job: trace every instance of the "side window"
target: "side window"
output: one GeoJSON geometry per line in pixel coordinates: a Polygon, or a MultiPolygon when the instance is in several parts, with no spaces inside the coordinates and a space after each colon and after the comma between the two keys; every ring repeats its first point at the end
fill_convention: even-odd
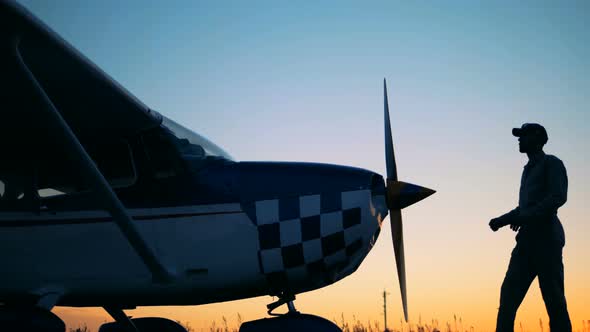
{"type": "Polygon", "coordinates": [[[167,135],[166,131],[161,128],[157,128],[143,135],[142,139],[145,151],[149,161],[152,172],[155,178],[162,179],[176,176],[183,171],[182,163],[179,157],[177,148],[171,141],[174,137],[167,135]]]}
{"type": "Polygon", "coordinates": [[[132,186],[136,182],[137,178],[136,171],[130,147],[127,142],[123,141],[114,141],[116,142],[102,143],[88,149],[88,153],[110,185],[114,188],[120,188],[132,186]]]}

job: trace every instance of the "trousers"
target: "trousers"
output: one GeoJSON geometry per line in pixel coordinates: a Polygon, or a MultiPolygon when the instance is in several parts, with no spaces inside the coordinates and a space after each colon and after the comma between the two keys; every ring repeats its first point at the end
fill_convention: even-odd
{"type": "Polygon", "coordinates": [[[514,332],[514,322],[518,308],[522,302],[533,280],[537,277],[542,295],[550,320],[550,331],[555,332],[568,332],[572,331],[564,290],[564,272],[562,254],[562,246],[555,244],[517,244],[512,253],[508,269],[501,288],[500,303],[496,327],[496,332],[514,332]]]}

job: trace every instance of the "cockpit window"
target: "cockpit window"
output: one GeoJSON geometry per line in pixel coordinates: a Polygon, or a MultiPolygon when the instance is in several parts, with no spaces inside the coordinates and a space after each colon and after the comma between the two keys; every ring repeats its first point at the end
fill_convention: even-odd
{"type": "Polygon", "coordinates": [[[231,156],[221,148],[205,138],[190,130],[170,119],[163,116],[162,126],[169,130],[176,138],[175,144],[185,159],[190,159],[194,160],[203,159],[220,159],[233,160],[231,156]]]}

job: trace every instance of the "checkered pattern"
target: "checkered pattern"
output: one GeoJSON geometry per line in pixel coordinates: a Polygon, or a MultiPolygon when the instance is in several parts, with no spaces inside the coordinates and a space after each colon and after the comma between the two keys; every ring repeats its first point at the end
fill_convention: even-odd
{"type": "Polygon", "coordinates": [[[362,248],[362,238],[360,231],[362,216],[362,211],[359,205],[358,192],[328,194],[292,197],[270,200],[258,201],[245,208],[257,225],[259,236],[259,259],[261,272],[266,275],[271,286],[281,288],[291,280],[311,274],[325,279],[330,271],[346,265],[351,257],[362,248]]]}

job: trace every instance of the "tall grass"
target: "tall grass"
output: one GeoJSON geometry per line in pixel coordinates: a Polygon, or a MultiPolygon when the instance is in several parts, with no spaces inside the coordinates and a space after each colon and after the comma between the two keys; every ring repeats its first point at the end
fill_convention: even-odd
{"type": "MultiPolygon", "coordinates": [[[[438,319],[431,319],[430,323],[423,323],[421,316],[417,324],[411,323],[405,323],[400,320],[399,326],[390,327],[384,331],[379,321],[369,321],[363,322],[354,316],[349,321],[342,313],[339,319],[333,318],[332,321],[341,328],[343,332],[474,332],[479,331],[473,325],[464,326],[462,318],[454,315],[452,323],[448,321],[441,324],[438,319]]],[[[242,317],[238,312],[235,326],[230,326],[226,317],[223,315],[220,322],[212,321],[209,327],[204,329],[196,329],[188,322],[184,322],[176,321],[180,324],[189,332],[239,332],[239,327],[242,323],[242,317]]],[[[544,323],[540,318],[538,328],[529,329],[524,327],[522,322],[518,322],[514,329],[521,332],[544,332],[545,326],[549,325],[544,323]]],[[[590,320],[582,320],[581,325],[573,330],[575,332],[590,332],[590,320]]],[[[70,328],[67,332],[93,332],[85,324],[77,328],[70,328]]]]}

